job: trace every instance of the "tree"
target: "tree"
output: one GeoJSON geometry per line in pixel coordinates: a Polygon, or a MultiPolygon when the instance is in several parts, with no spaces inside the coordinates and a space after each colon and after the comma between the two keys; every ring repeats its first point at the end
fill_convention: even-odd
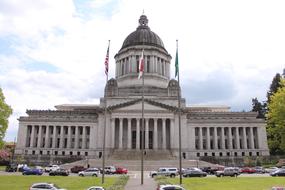
{"type": "Polygon", "coordinates": [[[264,104],[260,103],[256,97],[252,99],[252,111],[254,112],[258,112],[257,118],[265,118],[265,111],[264,104]]]}
{"type": "Polygon", "coordinates": [[[270,138],[269,145],[270,149],[271,149],[276,153],[285,153],[285,79],[281,79],[280,83],[280,87],[277,91],[277,92],[270,96],[270,101],[268,105],[268,112],[266,116],[267,116],[268,124],[268,134],[270,138]]]}
{"type": "Polygon", "coordinates": [[[281,86],[281,83],[280,82],[282,78],[280,74],[278,72],[273,79],[271,84],[270,87],[269,91],[267,93],[267,103],[270,103],[271,99],[271,96],[278,91],[278,90],[281,86]]]}
{"type": "Polygon", "coordinates": [[[0,148],[2,148],[4,143],[3,140],[5,136],[7,128],[8,128],[8,119],[11,114],[12,114],[12,110],[10,106],[6,104],[4,95],[1,88],[0,89],[0,148]]]}

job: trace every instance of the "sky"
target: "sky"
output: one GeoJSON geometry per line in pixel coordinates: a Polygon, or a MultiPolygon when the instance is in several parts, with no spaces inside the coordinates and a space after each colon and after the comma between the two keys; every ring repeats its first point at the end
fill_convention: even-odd
{"type": "Polygon", "coordinates": [[[99,104],[99,98],[103,96],[105,82],[104,63],[108,43],[111,39],[109,78],[114,77],[115,63],[114,57],[121,47],[125,38],[138,27],[138,20],[144,11],[149,20],[149,28],[161,37],[167,51],[172,55],[171,70],[171,77],[174,78],[174,64],[177,38],[179,42],[179,53],[180,79],[182,90],[182,95],[186,100],[187,105],[223,105],[230,106],[232,111],[251,111],[251,98],[256,97],[261,101],[266,100],[266,93],[276,73],[282,73],[285,66],[285,0],[279,0],[178,0],[174,1],[154,0],[26,0],[0,0],[0,85],[6,98],[6,102],[13,108],[13,114],[9,119],[9,126],[5,137],[5,141],[13,141],[17,135],[19,116],[25,116],[27,108],[39,110],[54,109],[54,106],[60,104],[99,104]]]}

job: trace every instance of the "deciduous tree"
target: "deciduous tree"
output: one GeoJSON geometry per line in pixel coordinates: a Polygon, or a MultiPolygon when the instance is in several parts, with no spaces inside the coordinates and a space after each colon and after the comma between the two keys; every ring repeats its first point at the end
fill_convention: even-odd
{"type": "Polygon", "coordinates": [[[267,116],[269,126],[274,123],[274,127],[269,127],[268,129],[269,135],[272,135],[271,143],[268,145],[272,147],[272,148],[279,149],[281,153],[285,153],[285,79],[281,79],[280,86],[280,87],[277,92],[273,94],[270,98],[271,100],[268,105],[269,110],[267,116]]]}
{"type": "Polygon", "coordinates": [[[12,114],[12,110],[10,106],[7,104],[6,104],[4,95],[1,88],[0,89],[0,148],[4,147],[3,146],[3,140],[5,136],[7,128],[8,128],[8,119],[11,114],[12,114]]]}

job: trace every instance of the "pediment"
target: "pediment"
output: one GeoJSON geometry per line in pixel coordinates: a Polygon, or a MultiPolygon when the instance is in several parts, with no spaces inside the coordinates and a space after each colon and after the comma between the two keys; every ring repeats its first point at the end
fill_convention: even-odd
{"type": "MultiPolygon", "coordinates": [[[[142,108],[142,99],[137,99],[135,100],[134,100],[120,104],[115,105],[108,107],[109,110],[124,111],[132,111],[141,110],[142,108]]],[[[155,100],[145,99],[144,100],[144,110],[149,111],[175,111],[177,108],[169,105],[154,101],[155,100]]]]}
{"type": "MultiPolygon", "coordinates": [[[[121,111],[123,111],[142,110],[142,103],[141,101],[137,103],[132,105],[122,107],[116,110],[121,111]]],[[[146,102],[144,102],[144,110],[146,111],[150,111],[154,110],[159,111],[167,111],[167,109],[165,108],[163,108],[159,106],[152,105],[146,102]]]]}

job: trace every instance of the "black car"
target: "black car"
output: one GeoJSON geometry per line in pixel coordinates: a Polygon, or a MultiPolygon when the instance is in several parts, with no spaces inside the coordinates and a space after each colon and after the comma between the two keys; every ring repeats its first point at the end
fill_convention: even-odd
{"type": "Polygon", "coordinates": [[[8,172],[16,172],[17,170],[18,165],[16,164],[12,164],[14,163],[7,165],[5,171],[8,172]]]}
{"type": "Polygon", "coordinates": [[[274,177],[277,176],[285,176],[285,169],[279,169],[271,173],[269,174],[274,177]]]}
{"type": "Polygon", "coordinates": [[[70,173],[66,170],[61,168],[62,169],[59,169],[52,171],[49,172],[49,176],[68,176],[69,174],[70,173]]]}
{"type": "Polygon", "coordinates": [[[183,176],[184,177],[206,177],[207,175],[207,173],[197,169],[193,169],[189,170],[185,170],[183,176]]]}

